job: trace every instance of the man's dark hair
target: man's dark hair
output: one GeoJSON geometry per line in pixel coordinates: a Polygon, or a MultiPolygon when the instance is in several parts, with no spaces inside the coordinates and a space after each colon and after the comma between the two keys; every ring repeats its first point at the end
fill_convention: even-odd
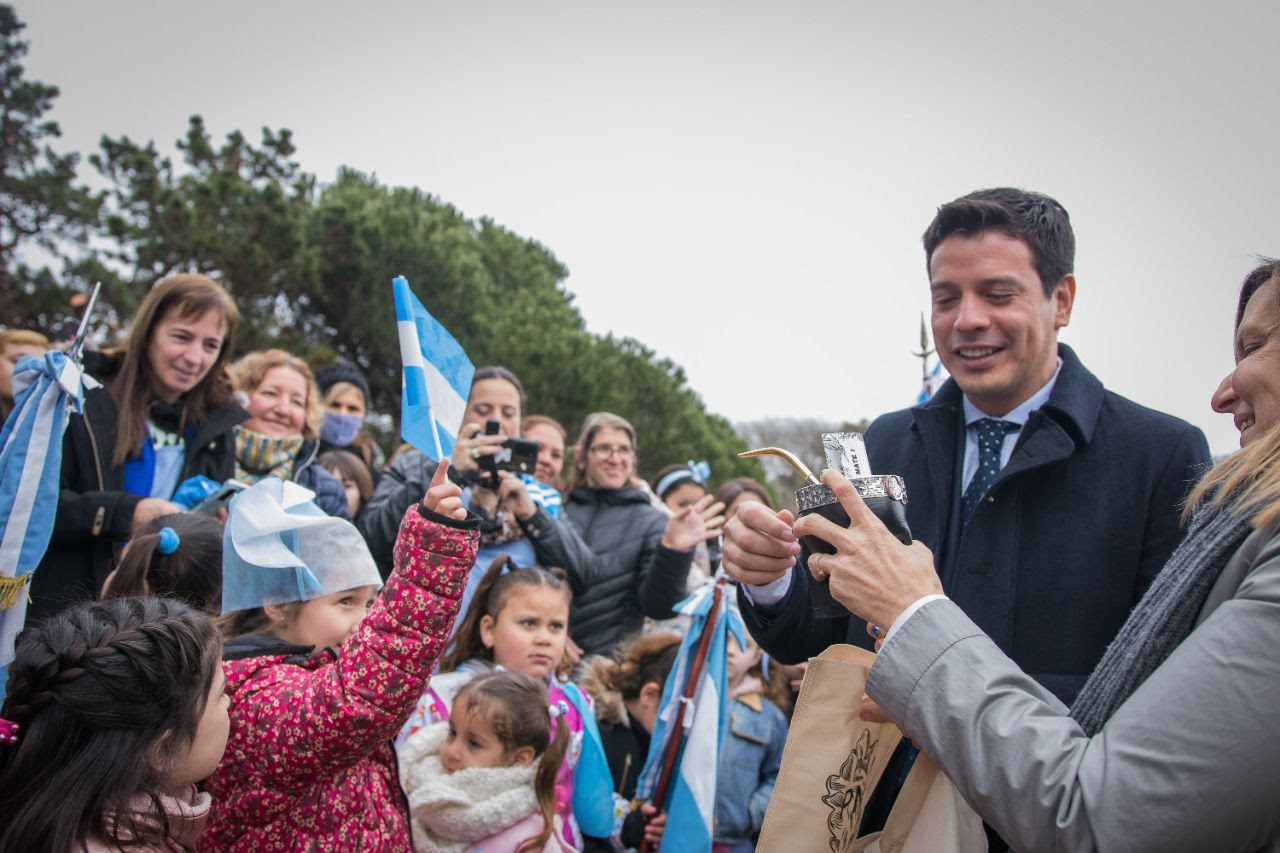
{"type": "Polygon", "coordinates": [[[976,237],[988,231],[996,231],[1027,243],[1046,296],[1051,295],[1058,282],[1074,270],[1075,240],[1068,213],[1057,201],[1046,195],[1014,188],[994,188],[975,191],[940,207],[934,219],[923,235],[927,270],[934,250],[947,238],[954,235],[976,237]]]}

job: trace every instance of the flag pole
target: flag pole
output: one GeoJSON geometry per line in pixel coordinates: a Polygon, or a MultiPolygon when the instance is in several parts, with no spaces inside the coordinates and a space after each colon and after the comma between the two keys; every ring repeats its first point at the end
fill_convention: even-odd
{"type": "MultiPolygon", "coordinates": [[[[652,802],[662,809],[678,755],[686,739],[683,724],[685,714],[695,694],[707,656],[715,622],[722,603],[724,588],[722,583],[718,581],[714,585],[713,600],[696,647],[672,728],[673,736],[668,739],[661,769],[654,791],[652,802]]],[[[650,853],[652,847],[646,838],[639,848],[640,853],[650,853]]]]}
{"type": "Polygon", "coordinates": [[[88,326],[99,296],[102,285],[99,280],[94,286],[86,303],[82,318],[67,354],[69,359],[79,364],[83,346],[87,337],[88,326]]]}
{"type": "Polygon", "coordinates": [[[922,377],[922,383],[927,383],[929,378],[928,358],[935,353],[935,349],[930,347],[928,332],[922,311],[920,317],[920,351],[912,351],[912,355],[921,359],[922,377]]]}

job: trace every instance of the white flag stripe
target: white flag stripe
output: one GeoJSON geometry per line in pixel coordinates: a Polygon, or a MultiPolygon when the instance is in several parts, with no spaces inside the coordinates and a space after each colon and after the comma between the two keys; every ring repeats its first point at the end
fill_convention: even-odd
{"type": "Polygon", "coordinates": [[[694,796],[700,814],[708,827],[713,826],[718,758],[718,732],[720,723],[719,714],[721,707],[719,692],[713,678],[704,671],[697,693],[697,708],[706,711],[694,715],[692,728],[689,734],[681,761],[681,773],[694,796]]]}
{"type": "Polygon", "coordinates": [[[461,426],[466,410],[466,399],[460,395],[434,364],[428,361],[422,364],[428,396],[434,420],[446,429],[451,426],[454,435],[461,426]]]}
{"type": "Polygon", "coordinates": [[[0,611],[0,668],[6,667],[16,656],[16,637],[23,630],[28,604],[27,594],[21,594],[17,602],[5,611],[0,611]]]}
{"type": "Polygon", "coordinates": [[[425,368],[424,362],[416,328],[413,322],[401,320],[397,322],[397,329],[402,360],[404,367],[412,367],[425,368]]]}
{"type": "Polygon", "coordinates": [[[39,406],[29,419],[15,426],[14,435],[25,430],[32,439],[28,445],[20,482],[9,509],[3,539],[0,543],[0,574],[9,577],[15,576],[41,481],[49,445],[55,434],[53,427],[56,418],[61,417],[63,406],[62,396],[51,389],[39,399],[39,406]]]}

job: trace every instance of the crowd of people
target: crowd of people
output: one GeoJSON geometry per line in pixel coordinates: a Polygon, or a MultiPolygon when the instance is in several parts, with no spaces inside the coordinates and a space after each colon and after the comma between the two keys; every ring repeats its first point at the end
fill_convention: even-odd
{"type": "MultiPolygon", "coordinates": [[[[7,823],[0,831],[0,849],[142,848],[263,849],[314,845],[330,849],[613,850],[661,838],[665,815],[627,797],[646,754],[617,763],[610,722],[597,723],[598,701],[573,680],[580,666],[599,673],[628,671],[649,624],[671,619],[673,606],[713,573],[706,542],[718,539],[725,514],[698,465],[676,465],[700,491],[697,501],[669,508],[636,474],[638,439],[627,420],[603,411],[588,418],[572,456],[566,453],[567,430],[551,417],[528,413],[520,378],[501,365],[477,368],[453,453],[439,463],[415,447],[400,446],[388,461],[363,422],[370,408],[367,377],[345,361],[315,371],[301,357],[276,349],[234,355],[238,312],[223,288],[203,275],[176,275],[149,291],[119,348],[86,353],[85,371],[96,380],[67,429],[56,523],[48,552],[33,577],[30,628],[22,635],[4,710],[18,732],[0,767],[7,823]],[[40,752],[83,708],[124,698],[152,703],[151,730],[120,743],[113,726],[137,724],[126,714],[86,722],[75,760],[40,752]],[[514,436],[538,442],[533,471],[493,475],[485,464],[514,436]],[[186,680],[163,684],[164,666],[108,681],[138,655],[186,655],[186,680]],[[51,812],[48,798],[95,761],[128,764],[130,772],[94,780],[51,812]],[[583,753],[589,731],[602,748],[583,753]],[[583,785],[578,768],[595,761],[583,785]]],[[[759,829],[786,723],[776,729],[772,763],[761,762],[754,818],[733,823],[740,842],[759,829]]],[[[654,671],[635,725],[649,738],[666,669],[654,671]]],[[[5,363],[49,348],[44,338],[5,332],[5,363]]]]}
{"type": "MultiPolygon", "coordinates": [[[[1280,850],[1278,719],[1267,699],[1280,683],[1268,642],[1280,636],[1280,340],[1280,262],[1263,263],[1243,284],[1232,338],[1237,364],[1213,394],[1213,409],[1234,416],[1243,448],[1213,467],[1199,429],[1110,393],[1058,337],[1075,305],[1074,232],[1063,206],[1038,192],[984,189],[943,205],[924,235],[936,348],[951,377],[928,403],[877,418],[864,435],[874,469],[906,480],[912,546],[900,544],[837,472],[823,474],[851,519],[848,527],[779,507],[763,484],[740,477],[717,486],[704,463],[672,461],[646,482],[637,474],[641,435],[617,413],[591,413],[574,440],[553,417],[530,413],[521,379],[499,364],[477,368],[451,453],[439,460],[410,445],[384,449],[364,423],[371,406],[366,374],[346,361],[314,367],[285,350],[236,352],[237,307],[224,288],[202,274],[171,275],[147,293],[119,347],[84,354],[91,385],[66,430],[54,534],[31,583],[27,627],[19,637],[0,716],[0,851],[342,849],[452,851],[687,849],[668,836],[663,805],[635,799],[684,627],[675,605],[715,577],[731,579],[749,635],[727,647],[725,733],[715,785],[714,852],[751,851],[765,819],[806,661],[836,642],[875,648],[862,718],[899,723],[906,735],[864,812],[863,832],[883,826],[919,749],[934,759],[986,823],[990,850],[1280,850]],[[515,437],[537,442],[536,467],[520,473],[493,465],[515,437]],[[847,615],[816,619],[811,596],[824,583],[847,615]],[[801,539],[822,538],[834,552],[810,554],[801,539]]],[[[12,373],[19,358],[49,349],[37,332],[0,331],[0,407],[13,408],[12,373]]]]}

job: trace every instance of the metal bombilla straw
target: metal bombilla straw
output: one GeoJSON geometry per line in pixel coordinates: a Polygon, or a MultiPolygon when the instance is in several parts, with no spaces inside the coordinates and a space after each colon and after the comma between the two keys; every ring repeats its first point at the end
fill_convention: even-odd
{"type": "Polygon", "coordinates": [[[768,456],[775,456],[784,460],[790,464],[795,471],[811,485],[821,485],[821,482],[812,472],[798,457],[788,450],[777,447],[766,447],[740,452],[738,457],[749,458],[768,456]]]}

